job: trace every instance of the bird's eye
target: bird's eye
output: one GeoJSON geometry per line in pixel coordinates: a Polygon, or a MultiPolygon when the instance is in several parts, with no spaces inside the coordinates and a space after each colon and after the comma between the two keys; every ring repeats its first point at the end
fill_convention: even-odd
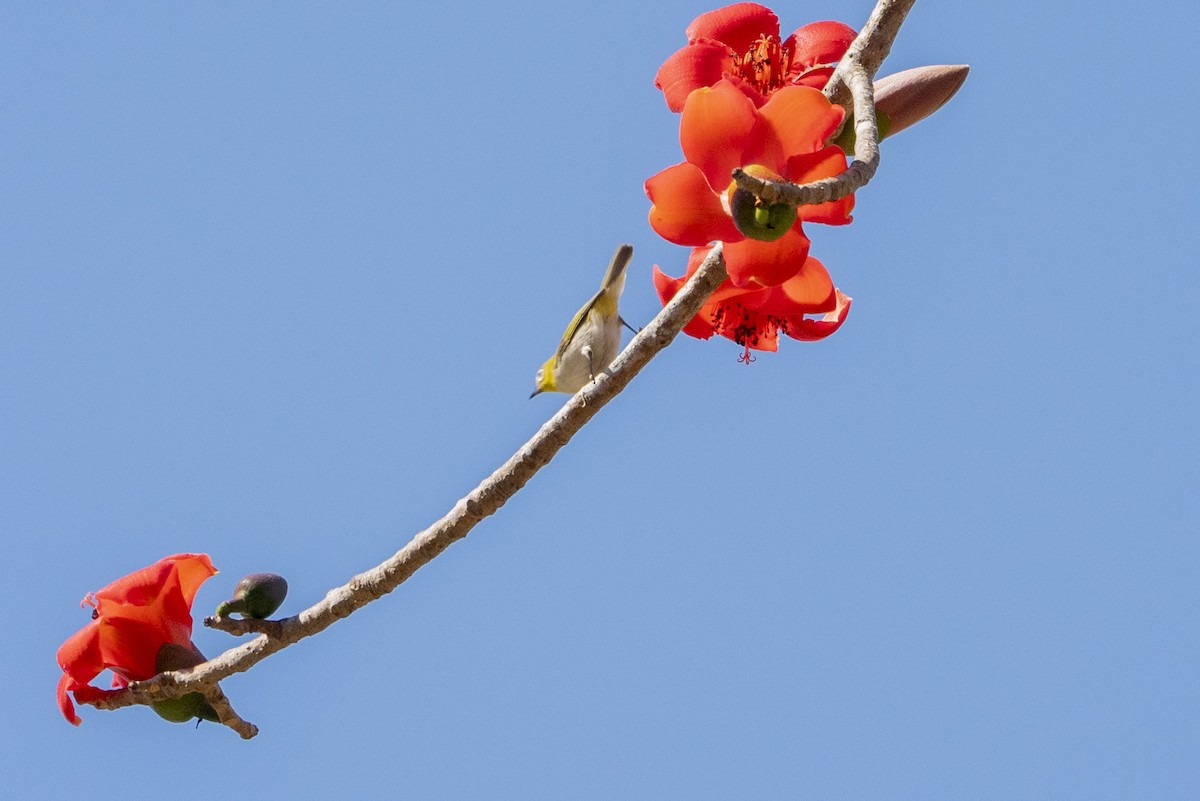
{"type": "Polygon", "coordinates": [[[535,378],[535,382],[540,384],[544,377],[544,368],[540,368],[537,372],[535,378]]]}

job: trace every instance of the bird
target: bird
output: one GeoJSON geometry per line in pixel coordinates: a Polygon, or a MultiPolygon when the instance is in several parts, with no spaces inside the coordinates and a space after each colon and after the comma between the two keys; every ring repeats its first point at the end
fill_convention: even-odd
{"type": "Polygon", "coordinates": [[[596,374],[606,369],[617,356],[620,344],[620,331],[622,324],[636,332],[618,313],[618,300],[625,283],[625,271],[633,255],[633,245],[623,244],[618,247],[611,260],[599,290],[574,316],[565,331],[556,351],[537,372],[535,378],[536,388],[530,397],[546,392],[576,393],[589,381],[594,381],[596,374]]]}

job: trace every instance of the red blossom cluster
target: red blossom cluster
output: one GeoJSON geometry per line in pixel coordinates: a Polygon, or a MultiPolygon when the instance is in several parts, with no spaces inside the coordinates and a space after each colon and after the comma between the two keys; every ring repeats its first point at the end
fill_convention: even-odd
{"type": "Polygon", "coordinates": [[[823,264],[811,256],[802,223],[849,224],[854,197],[793,209],[767,206],[734,185],[730,174],[736,167],[760,178],[804,183],[841,174],[848,166],[844,151],[830,142],[840,131],[846,113],[820,92],[855,36],[854,30],[837,21],[809,23],[782,39],[778,19],[770,9],[747,1],[699,15],[687,29],[688,43],[665,61],[655,79],[672,111],[681,112],[680,139],[685,160],[647,179],[645,189],[651,201],[650,222],[657,234],[674,243],[693,247],[685,276],[675,279],[654,268],[654,284],[665,305],[693,274],[715,240],[725,243],[723,253],[729,276],[683,331],[700,339],[720,334],[749,349],[776,351],[779,333],[801,340],[821,339],[833,333],[845,319],[851,299],[835,288],[823,264]]]}
{"type": "Polygon", "coordinates": [[[65,718],[75,725],[80,725],[70,694],[81,704],[96,701],[113,692],[92,686],[90,682],[107,669],[113,672],[113,688],[121,689],[133,681],[149,679],[164,669],[173,669],[204,661],[191,641],[192,625],[191,606],[199,586],[217,572],[206,554],[176,554],[128,575],[85,597],[81,605],[92,607],[92,620],[63,644],[57,652],[57,661],[63,672],[57,688],[58,704],[65,718]]]}

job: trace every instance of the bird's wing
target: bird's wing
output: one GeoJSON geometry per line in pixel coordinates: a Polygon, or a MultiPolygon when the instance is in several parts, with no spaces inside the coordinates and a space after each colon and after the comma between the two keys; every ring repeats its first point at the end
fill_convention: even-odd
{"type": "Polygon", "coordinates": [[[560,361],[567,348],[575,337],[586,320],[589,313],[606,293],[606,290],[602,288],[577,312],[570,322],[556,352],[556,363],[560,361]]]}
{"type": "Polygon", "coordinates": [[[589,313],[604,297],[612,297],[613,310],[615,314],[615,303],[624,286],[624,273],[633,255],[633,246],[624,244],[617,248],[607,269],[600,289],[576,314],[569,324],[556,352],[556,362],[558,362],[586,320],[589,313]]]}

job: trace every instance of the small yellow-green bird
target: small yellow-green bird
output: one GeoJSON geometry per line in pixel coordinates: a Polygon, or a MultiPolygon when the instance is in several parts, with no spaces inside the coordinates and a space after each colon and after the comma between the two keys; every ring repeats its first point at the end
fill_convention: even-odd
{"type": "Polygon", "coordinates": [[[629,326],[619,315],[618,300],[625,283],[625,271],[632,257],[633,247],[626,244],[618,247],[607,270],[600,289],[575,315],[566,329],[554,355],[547,360],[535,376],[536,388],[530,397],[549,391],[575,393],[612,363],[619,351],[621,325],[629,326]]]}

